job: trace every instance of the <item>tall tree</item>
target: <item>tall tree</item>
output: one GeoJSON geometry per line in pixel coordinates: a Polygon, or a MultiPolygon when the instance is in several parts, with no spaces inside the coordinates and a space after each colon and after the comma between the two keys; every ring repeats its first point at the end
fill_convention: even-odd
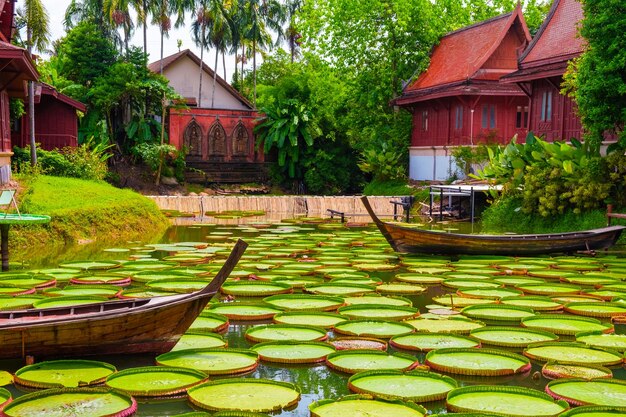
{"type": "Polygon", "coordinates": [[[291,62],[293,63],[298,53],[299,46],[301,35],[298,31],[296,25],[296,15],[298,11],[299,11],[303,4],[303,0],[287,0],[286,5],[286,13],[288,25],[287,29],[285,31],[285,36],[290,50],[291,62]]]}
{"type": "Polygon", "coordinates": [[[253,102],[256,106],[257,87],[256,89],[256,72],[257,68],[256,61],[257,51],[271,48],[275,45],[270,32],[276,33],[277,37],[276,44],[284,37],[282,26],[285,20],[285,10],[281,3],[276,0],[251,0],[244,2],[243,15],[243,26],[242,37],[252,42],[253,73],[253,102]]]}
{"type": "Polygon", "coordinates": [[[211,102],[211,107],[214,107],[215,103],[216,84],[218,59],[220,53],[225,54],[226,47],[231,41],[233,37],[233,23],[230,19],[229,11],[222,2],[215,1],[211,3],[209,11],[210,18],[209,35],[210,44],[215,48],[215,64],[214,68],[212,93],[211,102]]]}
{"type": "MultiPolygon", "coordinates": [[[[49,18],[45,8],[40,0],[25,0],[21,14],[23,18],[26,31],[26,46],[31,58],[33,50],[44,51],[49,41],[49,18]]],[[[29,81],[28,86],[29,124],[31,161],[31,165],[35,166],[37,162],[35,135],[35,119],[34,96],[34,81],[29,81]]]]}
{"type": "Polygon", "coordinates": [[[202,107],[202,85],[204,69],[203,54],[204,56],[204,49],[208,47],[210,43],[207,33],[207,28],[210,23],[210,14],[207,0],[200,0],[200,2],[192,26],[192,38],[194,42],[200,49],[200,63],[199,78],[198,107],[202,107]]]}

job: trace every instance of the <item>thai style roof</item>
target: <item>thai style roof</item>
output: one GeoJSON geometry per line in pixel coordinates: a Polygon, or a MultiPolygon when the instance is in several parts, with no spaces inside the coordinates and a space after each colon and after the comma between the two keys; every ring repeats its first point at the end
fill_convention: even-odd
{"type": "Polygon", "coordinates": [[[36,81],[39,75],[32,61],[28,52],[24,49],[6,42],[0,41],[0,69],[0,89],[9,91],[9,96],[24,97],[26,93],[24,81],[36,81]]]}
{"type": "Polygon", "coordinates": [[[582,5],[576,0],[555,0],[548,15],[532,41],[520,57],[519,70],[504,77],[503,82],[523,81],[561,75],[565,72],[569,60],[578,56],[584,51],[585,41],[578,33],[578,23],[583,17],[582,5]]]}
{"type": "Polygon", "coordinates": [[[464,94],[481,94],[480,88],[488,88],[484,93],[513,95],[522,94],[520,90],[515,88],[488,86],[490,84],[496,84],[501,77],[516,70],[517,49],[513,47],[510,53],[514,58],[509,60],[506,65],[489,65],[490,60],[512,30],[516,33],[518,48],[531,41],[531,37],[524,19],[519,4],[513,12],[501,15],[446,34],[432,51],[430,65],[414,82],[406,86],[401,97],[396,100],[396,104],[407,104],[414,101],[422,101],[432,98],[431,93],[436,92],[438,96],[464,94]]]}
{"type": "MultiPolygon", "coordinates": [[[[164,71],[173,64],[187,56],[191,60],[199,67],[202,63],[202,67],[212,80],[214,76],[214,70],[200,60],[200,58],[188,49],[184,50],[149,64],[148,66],[149,70],[155,73],[160,73],[162,63],[164,71]]],[[[219,84],[246,106],[253,110],[254,106],[249,101],[221,77],[217,73],[216,82],[219,84]]]]}

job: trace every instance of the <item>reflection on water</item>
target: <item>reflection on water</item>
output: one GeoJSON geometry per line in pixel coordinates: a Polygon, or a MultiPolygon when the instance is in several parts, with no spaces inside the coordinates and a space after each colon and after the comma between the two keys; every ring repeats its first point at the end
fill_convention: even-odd
{"type": "MultiPolygon", "coordinates": [[[[295,409],[282,412],[280,416],[309,416],[308,405],[314,401],[327,398],[336,398],[350,393],[347,387],[349,375],[334,371],[323,365],[290,365],[262,363],[257,369],[243,378],[263,378],[291,382],[299,386],[302,391],[302,398],[295,409]]],[[[215,219],[194,219],[175,219],[176,225],[167,230],[165,234],[156,240],[160,243],[209,241],[219,243],[235,237],[251,237],[266,233],[267,229],[259,229],[251,227],[250,222],[268,222],[275,219],[262,218],[220,219],[220,225],[201,224],[208,220],[214,223],[215,219]],[[233,232],[222,236],[213,232],[233,232]]],[[[89,245],[78,248],[72,248],[56,253],[32,253],[28,259],[32,266],[55,266],[61,261],[77,259],[118,259],[128,256],[124,254],[103,252],[104,245],[89,245]]],[[[457,375],[450,375],[462,385],[485,384],[527,386],[541,391],[549,381],[540,374],[541,367],[534,364],[532,370],[524,374],[505,377],[488,378],[457,375]]],[[[137,416],[172,416],[191,411],[193,407],[184,399],[140,401],[137,416]]],[[[103,356],[95,359],[113,363],[118,369],[154,365],[154,355],[124,355],[122,356],[103,356]]],[[[244,338],[245,331],[251,326],[269,321],[247,323],[239,322],[231,323],[225,338],[231,348],[248,348],[253,345],[244,338]]],[[[424,306],[432,303],[432,298],[450,291],[439,285],[428,286],[426,292],[419,295],[407,296],[421,312],[425,312],[424,306]]],[[[437,227],[460,233],[472,232],[472,225],[468,223],[448,223],[437,227]]],[[[370,275],[386,282],[390,282],[396,273],[406,272],[405,267],[392,272],[371,272],[370,275]]],[[[423,403],[432,413],[445,412],[445,402],[423,403]]],[[[17,361],[1,361],[0,369],[14,371],[22,365],[17,361]]],[[[315,225],[299,225],[308,231],[330,233],[330,230],[317,230],[315,225]]],[[[626,371],[620,368],[614,370],[615,377],[626,380],[626,371]]],[[[127,242],[123,247],[138,247],[150,242],[127,242]]],[[[414,355],[423,363],[425,353],[405,352],[414,355]]],[[[23,394],[14,387],[9,388],[16,395],[23,394]]],[[[624,333],[624,326],[617,326],[617,333],[624,333]]],[[[508,349],[521,354],[522,349],[508,349]]],[[[376,234],[374,229],[370,227],[369,232],[376,234]]],[[[362,229],[354,229],[355,234],[362,229]]],[[[215,377],[214,380],[228,377],[215,377]]],[[[473,231],[477,233],[477,225],[473,231]]]]}

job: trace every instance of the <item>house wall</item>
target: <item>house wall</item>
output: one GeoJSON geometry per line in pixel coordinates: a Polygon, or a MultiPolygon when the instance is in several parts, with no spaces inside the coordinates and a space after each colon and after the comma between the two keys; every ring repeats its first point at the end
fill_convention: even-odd
{"type": "Polygon", "coordinates": [[[11,180],[11,157],[13,154],[11,151],[10,119],[9,104],[9,96],[6,90],[2,90],[0,93],[0,150],[0,184],[4,184],[11,180]]]}
{"type": "Polygon", "coordinates": [[[529,107],[529,101],[526,97],[518,96],[511,97],[489,96],[463,96],[425,101],[417,104],[412,108],[413,116],[413,125],[411,146],[415,147],[426,146],[464,146],[482,143],[507,143],[516,134],[525,137],[527,131],[526,127],[516,128],[517,107],[529,107]],[[493,107],[495,111],[495,128],[491,128],[488,120],[487,128],[483,128],[483,106],[493,107]],[[460,128],[457,128],[456,119],[456,113],[459,106],[462,110],[462,122],[460,128]],[[424,111],[428,113],[428,121],[426,130],[424,120],[424,111]]]}
{"type": "MultiPolygon", "coordinates": [[[[42,95],[40,102],[35,105],[35,141],[40,144],[42,149],[48,150],[59,149],[68,146],[76,147],[78,144],[77,138],[78,132],[78,120],[75,108],[48,95],[42,95]]],[[[22,118],[17,131],[12,132],[12,142],[13,146],[25,147],[30,144],[28,116],[28,111],[22,118]]]]}
{"type": "Polygon", "coordinates": [[[180,149],[184,146],[192,148],[189,143],[185,143],[185,133],[191,122],[195,121],[200,128],[199,136],[200,146],[195,149],[191,149],[187,159],[189,161],[240,162],[264,162],[264,155],[262,149],[257,151],[255,147],[255,139],[253,131],[254,121],[258,116],[258,112],[247,110],[187,109],[189,110],[171,110],[169,117],[169,135],[170,143],[180,149]],[[225,140],[224,152],[213,156],[211,150],[213,145],[209,140],[211,129],[218,124],[224,128],[225,140]],[[241,122],[248,136],[245,154],[238,152],[236,140],[237,127],[241,122]]]}
{"type": "Polygon", "coordinates": [[[559,89],[554,86],[561,86],[562,80],[561,76],[549,80],[547,79],[540,79],[532,81],[532,104],[530,125],[530,129],[536,136],[544,136],[548,141],[561,140],[568,140],[573,137],[581,140],[583,131],[581,122],[576,113],[576,107],[574,102],[568,97],[561,95],[559,89]],[[547,114],[542,112],[544,105],[544,94],[551,93],[552,100],[551,105],[551,117],[547,121],[547,114]]]}
{"type": "Polygon", "coordinates": [[[215,103],[211,106],[211,100],[213,88],[213,80],[208,73],[204,72],[202,82],[202,98],[200,101],[198,96],[199,84],[199,66],[192,60],[188,56],[184,56],[168,66],[164,71],[164,76],[170,81],[170,85],[174,88],[177,93],[186,98],[194,97],[201,108],[206,108],[210,107],[218,109],[241,110],[249,110],[249,107],[244,104],[234,96],[220,84],[216,83],[215,103]]]}

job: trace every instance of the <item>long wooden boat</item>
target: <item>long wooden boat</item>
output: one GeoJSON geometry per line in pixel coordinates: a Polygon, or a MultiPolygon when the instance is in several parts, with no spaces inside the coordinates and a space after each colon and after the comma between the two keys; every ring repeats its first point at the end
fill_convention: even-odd
{"type": "Polygon", "coordinates": [[[93,355],[148,352],[159,353],[169,351],[202,311],[224,282],[238,262],[247,247],[246,243],[239,240],[220,270],[212,280],[204,289],[192,293],[141,299],[111,301],[67,307],[5,311],[0,311],[0,358],[19,358],[28,355],[39,357],[62,357],[72,355],[93,355]]]}
{"type": "Polygon", "coordinates": [[[604,249],[614,245],[625,227],[621,225],[583,231],[562,233],[540,234],[498,235],[476,234],[459,234],[425,230],[396,223],[384,222],[379,219],[374,212],[366,197],[362,197],[362,202],[378,228],[395,251],[409,253],[446,254],[452,255],[465,254],[522,256],[555,253],[573,253],[579,251],[588,251],[604,249]]]}

